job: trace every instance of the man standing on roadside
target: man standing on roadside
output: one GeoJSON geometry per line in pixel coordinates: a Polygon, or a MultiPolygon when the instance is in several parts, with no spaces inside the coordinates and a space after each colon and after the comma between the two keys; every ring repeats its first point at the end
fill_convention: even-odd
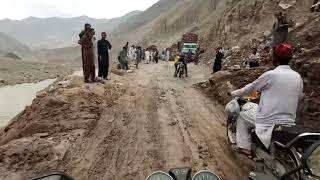
{"type": "Polygon", "coordinates": [[[137,69],[139,69],[139,63],[141,62],[142,56],[142,52],[141,47],[138,47],[136,51],[136,57],[135,62],[136,60],[135,64],[137,69]]]}
{"type": "Polygon", "coordinates": [[[128,63],[127,51],[126,46],[124,46],[122,51],[120,51],[119,56],[119,62],[121,66],[121,69],[129,70],[128,63]]]}
{"type": "Polygon", "coordinates": [[[107,80],[108,79],[109,61],[109,51],[112,47],[109,41],[107,40],[106,39],[107,36],[105,32],[102,32],[101,35],[102,38],[99,40],[97,44],[98,48],[98,53],[99,71],[98,76],[107,80]]]}
{"type": "Polygon", "coordinates": [[[224,56],[222,49],[224,48],[220,47],[216,49],[216,57],[214,61],[213,69],[213,73],[211,74],[217,73],[215,72],[221,71],[222,67],[222,60],[224,56]]]}
{"type": "Polygon", "coordinates": [[[274,60],[274,54],[273,52],[278,45],[285,43],[287,43],[288,39],[289,30],[288,30],[291,25],[290,24],[287,20],[286,15],[281,12],[279,12],[275,14],[276,19],[277,19],[273,26],[272,35],[273,35],[272,42],[272,57],[274,60]]]}
{"type": "Polygon", "coordinates": [[[95,74],[94,55],[94,51],[93,40],[94,32],[92,29],[90,24],[85,24],[85,28],[79,35],[80,39],[78,43],[81,45],[82,49],[82,61],[83,65],[84,81],[85,83],[89,83],[90,82],[89,79],[93,82],[95,81],[95,74]]]}

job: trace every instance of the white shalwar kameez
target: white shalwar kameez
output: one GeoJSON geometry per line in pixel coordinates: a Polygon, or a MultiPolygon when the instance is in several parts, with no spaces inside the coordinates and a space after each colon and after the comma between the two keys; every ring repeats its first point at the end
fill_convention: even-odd
{"type": "Polygon", "coordinates": [[[252,83],[239,90],[233,91],[231,94],[236,97],[239,97],[247,95],[254,91],[261,91],[261,96],[258,111],[257,111],[255,123],[244,120],[240,117],[237,127],[237,131],[239,131],[237,139],[237,145],[238,147],[250,150],[251,148],[251,134],[247,132],[252,128],[255,127],[255,132],[266,148],[269,148],[272,134],[275,125],[286,125],[288,126],[295,125],[296,114],[299,98],[303,97],[303,82],[301,76],[287,65],[281,65],[274,69],[265,73],[252,83]]]}

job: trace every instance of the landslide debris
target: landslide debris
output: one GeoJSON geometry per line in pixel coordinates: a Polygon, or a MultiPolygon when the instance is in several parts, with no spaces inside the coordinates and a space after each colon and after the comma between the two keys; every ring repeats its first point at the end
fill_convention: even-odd
{"type": "Polygon", "coordinates": [[[93,130],[101,116],[104,109],[113,106],[119,97],[126,92],[126,88],[125,81],[119,76],[114,75],[114,80],[106,82],[105,84],[98,83],[94,84],[83,84],[81,78],[76,76],[69,77],[62,83],[57,82],[38,94],[32,105],[28,107],[13,119],[11,123],[0,131],[0,179],[27,179],[40,174],[60,169],[59,166],[65,157],[67,153],[73,149],[93,130]]]}
{"type": "Polygon", "coordinates": [[[219,73],[210,78],[208,82],[197,85],[213,98],[219,100],[223,105],[231,99],[225,94],[233,88],[240,88],[253,81],[264,72],[273,68],[270,56],[271,32],[272,26],[275,21],[274,14],[279,11],[283,11],[289,20],[293,21],[294,26],[289,29],[289,43],[293,44],[295,48],[295,55],[291,65],[293,69],[300,73],[304,81],[304,88],[305,96],[299,105],[297,117],[298,124],[304,127],[318,130],[320,126],[319,116],[320,96],[319,87],[320,89],[320,52],[320,18],[319,13],[311,13],[310,9],[312,2],[300,0],[292,1],[283,0],[275,1],[267,1],[257,0],[253,1],[242,0],[238,1],[228,1],[226,9],[218,24],[211,28],[211,32],[206,36],[208,47],[208,51],[202,56],[202,60],[210,64],[213,58],[213,50],[219,46],[231,49],[224,61],[224,70],[229,72],[219,73]],[[243,63],[253,49],[251,48],[257,48],[262,58],[260,68],[247,70],[244,67],[243,63]],[[284,9],[280,6],[289,8],[284,9]]]}

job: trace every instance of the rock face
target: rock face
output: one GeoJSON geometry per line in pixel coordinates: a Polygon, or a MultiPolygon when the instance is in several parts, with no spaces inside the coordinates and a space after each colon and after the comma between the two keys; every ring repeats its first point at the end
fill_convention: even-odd
{"type": "MultiPolygon", "coordinates": [[[[229,100],[223,93],[229,87],[224,84],[230,83],[236,88],[240,88],[256,79],[261,74],[269,69],[273,68],[270,56],[271,31],[274,20],[273,14],[278,11],[283,10],[278,4],[290,4],[290,7],[285,6],[288,19],[293,21],[295,25],[289,30],[289,43],[293,44],[295,48],[295,55],[291,65],[293,69],[300,73],[304,81],[305,98],[300,102],[297,119],[299,125],[309,128],[316,128],[320,127],[319,115],[320,95],[319,89],[320,87],[320,52],[320,16],[310,13],[311,1],[306,2],[302,0],[292,1],[264,1],[260,0],[250,1],[245,0],[235,1],[232,0],[227,3],[225,12],[216,27],[211,29],[211,32],[206,36],[208,47],[214,48],[220,45],[232,49],[231,53],[224,61],[224,69],[231,71],[232,75],[222,79],[211,78],[210,83],[205,89],[206,92],[214,95],[220,102],[225,103],[229,100]],[[249,55],[253,47],[256,47],[262,58],[261,61],[262,68],[250,70],[245,70],[242,63],[249,55]],[[234,68],[238,64],[242,69],[234,68]],[[230,47],[236,47],[240,47],[235,49],[230,47]]],[[[207,52],[203,56],[212,56],[212,52],[207,52]]]]}

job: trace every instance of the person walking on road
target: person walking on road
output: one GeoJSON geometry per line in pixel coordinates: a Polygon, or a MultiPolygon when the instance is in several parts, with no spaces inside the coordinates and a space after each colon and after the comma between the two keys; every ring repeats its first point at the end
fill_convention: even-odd
{"type": "Polygon", "coordinates": [[[215,73],[219,71],[221,71],[222,67],[222,60],[224,56],[224,54],[222,52],[222,47],[221,47],[217,49],[216,50],[216,56],[213,67],[213,73],[215,73]]]}
{"type": "Polygon", "coordinates": [[[84,29],[79,35],[80,39],[78,43],[81,45],[82,55],[83,71],[84,77],[84,81],[85,83],[89,83],[90,81],[95,82],[95,74],[94,55],[94,46],[93,42],[94,32],[92,29],[90,24],[85,24],[85,28],[84,29]]]}
{"type": "Polygon", "coordinates": [[[123,49],[119,54],[119,60],[121,67],[121,69],[129,70],[128,64],[128,60],[126,47],[123,47],[123,49]]]}
{"type": "Polygon", "coordinates": [[[189,50],[187,54],[187,60],[190,64],[192,61],[192,52],[189,48],[189,50]]]}
{"type": "Polygon", "coordinates": [[[107,36],[105,32],[102,32],[101,34],[101,38],[98,42],[97,44],[98,48],[98,59],[99,71],[98,76],[107,80],[108,79],[109,63],[109,51],[112,47],[109,41],[107,40],[106,39],[107,36]]]}
{"type": "Polygon", "coordinates": [[[154,58],[155,59],[155,63],[158,63],[159,59],[159,52],[160,51],[156,50],[154,58]]]}
{"type": "Polygon", "coordinates": [[[147,49],[145,52],[145,58],[146,62],[144,63],[149,64],[150,62],[150,51],[147,49]]]}
{"type": "Polygon", "coordinates": [[[139,63],[141,62],[142,56],[142,52],[141,47],[138,47],[136,51],[136,57],[135,62],[136,60],[135,64],[137,69],[139,69],[139,63]]]}
{"type": "Polygon", "coordinates": [[[166,49],[165,60],[168,62],[170,59],[170,50],[168,49],[166,49]]]}

